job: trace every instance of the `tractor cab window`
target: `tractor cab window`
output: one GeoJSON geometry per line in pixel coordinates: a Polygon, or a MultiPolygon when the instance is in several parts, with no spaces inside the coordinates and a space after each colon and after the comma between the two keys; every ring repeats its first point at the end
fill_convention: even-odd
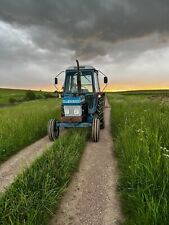
{"type": "Polygon", "coordinates": [[[83,75],[81,77],[81,85],[82,93],[89,92],[93,92],[92,77],[90,73],[88,74],[84,74],[83,72],[83,75]]]}
{"type": "MultiPolygon", "coordinates": [[[[67,72],[66,77],[65,84],[65,88],[64,92],[67,93],[78,93],[77,78],[77,74],[78,76],[77,72],[67,72]]],[[[84,93],[93,92],[93,87],[92,76],[92,72],[90,71],[82,71],[80,72],[81,74],[81,92],[84,93]]]]}

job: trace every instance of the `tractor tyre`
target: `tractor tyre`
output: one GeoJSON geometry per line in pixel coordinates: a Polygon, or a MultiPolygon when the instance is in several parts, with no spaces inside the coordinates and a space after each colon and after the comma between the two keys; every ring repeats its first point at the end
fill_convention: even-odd
{"type": "Polygon", "coordinates": [[[97,112],[98,117],[100,121],[100,129],[104,129],[105,125],[104,116],[104,107],[105,101],[104,100],[104,96],[102,96],[102,97],[98,99],[97,112]]]}
{"type": "Polygon", "coordinates": [[[102,119],[100,122],[100,129],[104,129],[105,128],[105,124],[104,115],[102,119]]]}
{"type": "Polygon", "coordinates": [[[48,136],[50,141],[52,141],[56,140],[59,136],[59,127],[57,127],[57,121],[54,119],[50,119],[48,123],[48,136]]]}
{"type": "Polygon", "coordinates": [[[92,128],[92,139],[94,142],[98,142],[100,137],[100,121],[97,117],[93,119],[92,128]]]}

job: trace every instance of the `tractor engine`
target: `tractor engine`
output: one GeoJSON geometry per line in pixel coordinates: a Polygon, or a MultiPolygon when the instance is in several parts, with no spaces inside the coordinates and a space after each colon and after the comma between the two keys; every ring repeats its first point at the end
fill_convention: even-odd
{"type": "Polygon", "coordinates": [[[64,97],[63,99],[61,113],[61,121],[64,122],[82,122],[86,120],[87,111],[88,109],[87,105],[85,101],[85,97],[83,96],[77,96],[73,97],[64,97]]]}

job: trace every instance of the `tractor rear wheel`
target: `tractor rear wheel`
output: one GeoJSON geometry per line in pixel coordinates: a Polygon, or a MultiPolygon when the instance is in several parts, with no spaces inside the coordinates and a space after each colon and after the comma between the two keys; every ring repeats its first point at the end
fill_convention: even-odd
{"type": "Polygon", "coordinates": [[[98,142],[100,137],[100,121],[97,117],[93,119],[92,128],[92,139],[94,142],[98,142]]]}
{"type": "Polygon", "coordinates": [[[105,98],[103,94],[100,98],[98,98],[97,113],[98,117],[100,120],[100,129],[104,129],[105,125],[104,118],[104,112],[105,102],[105,98]]]}
{"type": "Polygon", "coordinates": [[[53,141],[59,137],[59,127],[57,127],[57,121],[54,119],[50,119],[48,123],[48,136],[51,142],[52,141],[53,141]]]}

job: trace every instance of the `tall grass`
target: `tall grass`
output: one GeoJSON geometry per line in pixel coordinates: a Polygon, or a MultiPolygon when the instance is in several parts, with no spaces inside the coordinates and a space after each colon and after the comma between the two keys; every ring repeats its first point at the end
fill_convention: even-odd
{"type": "Polygon", "coordinates": [[[109,100],[112,107],[111,115],[113,135],[115,139],[115,145],[119,163],[119,167],[121,172],[120,183],[120,189],[122,196],[124,212],[126,212],[126,225],[165,225],[169,224],[169,105],[166,103],[158,101],[151,101],[144,97],[140,97],[116,95],[109,95],[109,100]]]}
{"type": "Polygon", "coordinates": [[[30,144],[38,139],[42,137],[46,134],[47,126],[47,122],[49,118],[58,118],[60,113],[60,105],[59,100],[53,99],[46,100],[39,100],[28,102],[23,103],[17,106],[13,107],[0,108],[0,163],[6,159],[11,155],[17,151],[30,144]]]}
{"type": "Polygon", "coordinates": [[[84,148],[88,132],[83,130],[78,131],[72,130],[74,131],[69,130],[66,134],[61,137],[54,143],[53,147],[44,153],[40,158],[35,161],[31,167],[27,169],[24,173],[20,175],[6,192],[0,198],[0,225],[42,225],[47,224],[48,221],[53,212],[55,212],[57,206],[60,198],[65,190],[71,178],[71,175],[77,166],[80,157],[84,148]]]}

